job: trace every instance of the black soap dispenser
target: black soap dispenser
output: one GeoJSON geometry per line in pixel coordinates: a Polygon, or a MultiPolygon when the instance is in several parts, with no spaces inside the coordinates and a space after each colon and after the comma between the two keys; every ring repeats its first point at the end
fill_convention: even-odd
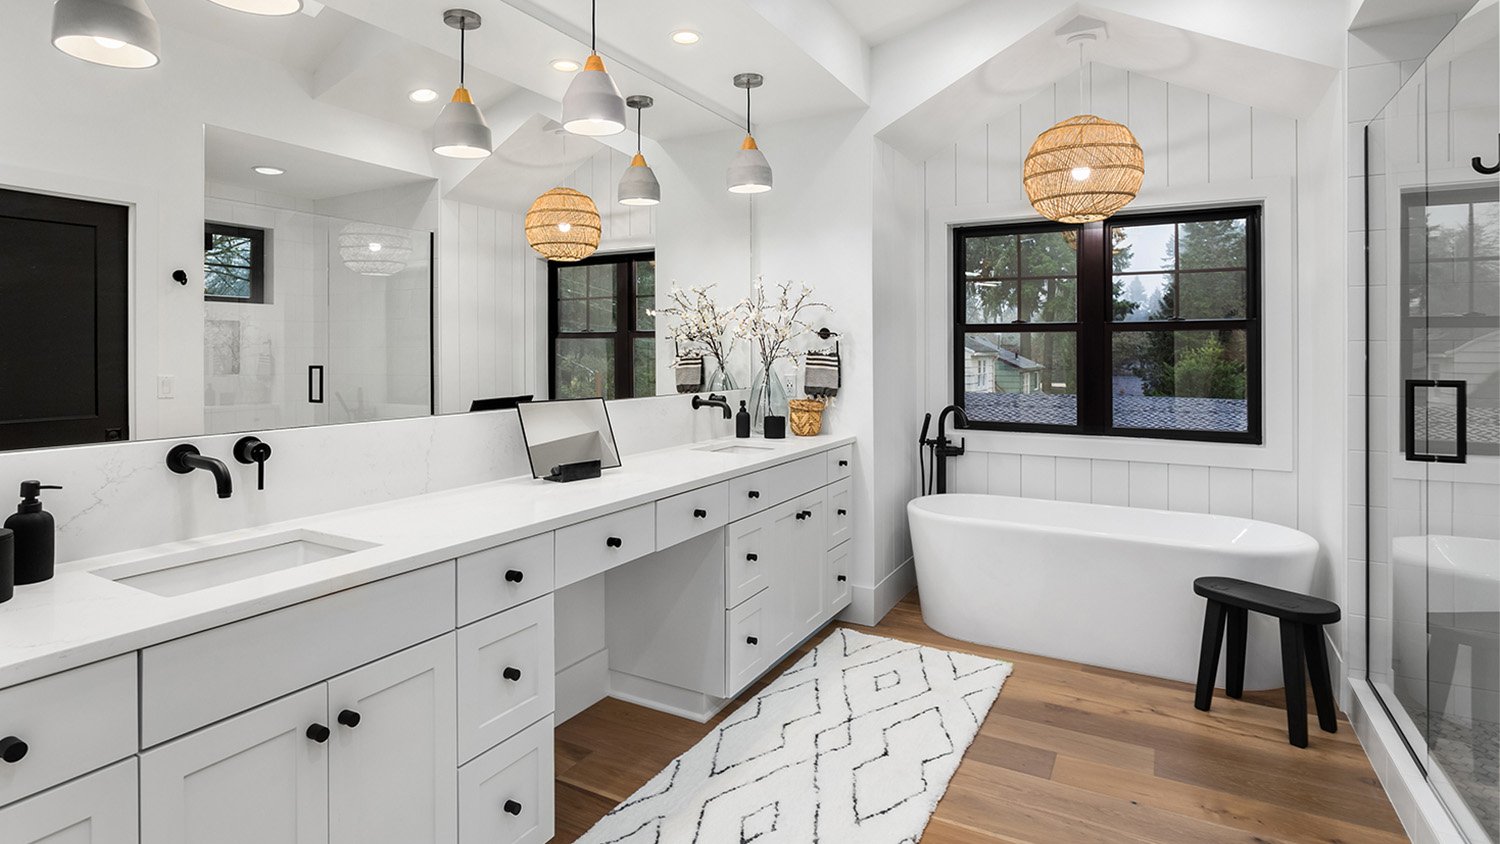
{"type": "Polygon", "coordinates": [[[740,408],[735,418],[736,438],[749,438],[751,434],[751,417],[746,407],[746,401],[742,400],[740,403],[740,408]]]}
{"type": "Polygon", "coordinates": [[[52,578],[54,573],[55,541],[55,526],[53,516],[42,508],[41,491],[45,489],[61,489],[61,486],[43,485],[39,480],[22,481],[20,492],[22,499],[17,512],[6,520],[4,527],[14,533],[15,585],[22,585],[41,582],[52,578]]]}

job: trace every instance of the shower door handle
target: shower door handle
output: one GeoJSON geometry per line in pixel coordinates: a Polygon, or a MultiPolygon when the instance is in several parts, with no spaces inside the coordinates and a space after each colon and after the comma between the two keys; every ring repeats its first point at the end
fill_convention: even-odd
{"type": "Polygon", "coordinates": [[[1405,382],[1404,409],[1403,415],[1405,456],[1408,461],[1436,463],[1467,463],[1467,382],[1463,380],[1434,380],[1410,379],[1405,382]],[[1448,389],[1455,391],[1454,448],[1452,453],[1444,454],[1417,451],[1417,401],[1418,391],[1448,389]]]}
{"type": "Polygon", "coordinates": [[[308,370],[308,403],[319,404],[324,403],[324,367],[320,365],[309,365],[308,370]]]}

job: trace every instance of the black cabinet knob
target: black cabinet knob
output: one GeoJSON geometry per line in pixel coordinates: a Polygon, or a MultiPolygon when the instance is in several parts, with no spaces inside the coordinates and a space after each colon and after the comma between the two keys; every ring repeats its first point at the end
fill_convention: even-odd
{"type": "Polygon", "coordinates": [[[758,554],[752,553],[747,553],[746,556],[746,560],[750,562],[755,562],[759,560],[758,554]]]}
{"type": "Polygon", "coordinates": [[[613,548],[621,548],[623,543],[621,538],[617,537],[608,537],[606,541],[606,546],[613,548]]]}
{"type": "Polygon", "coordinates": [[[847,578],[846,576],[841,574],[842,575],[837,575],[837,582],[846,582],[847,578]]]}
{"type": "Polygon", "coordinates": [[[796,514],[796,520],[805,520],[809,518],[813,515],[811,510],[804,510],[800,511],[796,514]]]}
{"type": "Polygon", "coordinates": [[[704,509],[694,509],[693,514],[694,518],[701,519],[707,518],[707,511],[704,509]]]}
{"type": "Polygon", "coordinates": [[[838,467],[847,467],[849,464],[849,460],[838,460],[838,467]]]}
{"type": "Polygon", "coordinates": [[[842,508],[837,510],[837,515],[842,516],[846,516],[848,511],[842,508]]]}
{"type": "Polygon", "coordinates": [[[327,726],[315,723],[307,728],[306,733],[306,737],[317,743],[324,743],[329,739],[331,732],[327,726]]]}
{"type": "Polygon", "coordinates": [[[12,764],[18,763],[27,755],[29,748],[26,742],[15,736],[8,736],[0,740],[0,759],[7,763],[12,764]]]}
{"type": "Polygon", "coordinates": [[[760,492],[755,490],[749,490],[748,493],[748,498],[753,499],[760,499],[760,492]]]}
{"type": "Polygon", "coordinates": [[[749,636],[745,638],[747,643],[748,644],[753,646],[758,644],[758,638],[754,636],[749,636]]]}
{"type": "Polygon", "coordinates": [[[519,816],[522,810],[522,804],[514,800],[506,800],[503,805],[503,809],[505,812],[514,816],[519,816]]]}
{"type": "Polygon", "coordinates": [[[337,717],[337,722],[341,725],[350,728],[355,728],[361,723],[361,716],[358,712],[348,709],[343,709],[337,717]]]}
{"type": "Polygon", "coordinates": [[[524,575],[522,571],[512,569],[505,572],[505,581],[513,583],[518,583],[522,582],[524,575]]]}
{"type": "Polygon", "coordinates": [[[521,671],[514,667],[507,667],[503,670],[502,675],[506,680],[513,681],[519,681],[521,677],[521,671]]]}

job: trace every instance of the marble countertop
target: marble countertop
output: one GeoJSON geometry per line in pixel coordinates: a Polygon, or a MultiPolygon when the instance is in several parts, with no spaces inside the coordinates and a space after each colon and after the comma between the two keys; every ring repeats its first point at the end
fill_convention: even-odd
{"type": "Polygon", "coordinates": [[[752,472],[853,442],[853,437],[821,436],[780,440],[717,440],[627,456],[622,468],[606,470],[602,478],[562,485],[518,477],[58,565],[57,575],[46,583],[17,587],[14,599],[0,606],[0,689],[513,541],[752,472]],[[110,580],[93,572],[159,557],[299,529],[351,539],[375,547],[167,598],[110,580]],[[715,452],[710,448],[745,443],[767,449],[750,453],[715,452]]]}

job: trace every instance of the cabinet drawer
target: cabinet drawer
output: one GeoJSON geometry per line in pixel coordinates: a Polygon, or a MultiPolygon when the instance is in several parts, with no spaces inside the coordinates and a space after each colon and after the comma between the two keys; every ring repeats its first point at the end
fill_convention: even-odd
{"type": "Polygon", "coordinates": [[[853,543],[845,543],[828,552],[825,558],[825,593],[828,597],[824,616],[830,618],[845,609],[851,603],[851,595],[849,577],[853,543]]]}
{"type": "Polygon", "coordinates": [[[729,514],[728,502],[729,496],[728,483],[720,483],[656,501],[656,544],[658,549],[670,547],[693,537],[721,527],[727,523],[729,514]]]}
{"type": "Polygon", "coordinates": [[[852,481],[847,478],[827,487],[827,548],[831,549],[849,539],[852,534],[853,517],[852,498],[852,481]]]}
{"type": "Polygon", "coordinates": [[[733,609],[727,611],[726,642],[727,697],[734,697],[760,675],[770,663],[774,644],[766,638],[771,631],[769,622],[768,591],[762,591],[733,609]]]}
{"type": "Polygon", "coordinates": [[[824,455],[815,455],[729,480],[730,521],[746,517],[801,494],[821,487],[827,483],[827,460],[824,455]]]}
{"type": "Polygon", "coordinates": [[[768,514],[758,514],[730,525],[727,551],[725,588],[725,607],[731,609],[763,590],[769,583],[768,573],[772,570],[780,546],[776,541],[773,518],[768,514]]]}
{"type": "Polygon", "coordinates": [[[556,588],[581,581],[619,565],[655,551],[655,503],[649,503],[560,529],[555,532],[556,588]]]}
{"type": "Polygon", "coordinates": [[[459,760],[468,761],[554,711],[554,611],[553,596],[547,596],[458,630],[459,760]]]}
{"type": "Polygon", "coordinates": [[[137,761],[133,758],[0,810],[0,840],[8,844],[62,844],[67,841],[82,844],[136,844],[138,840],[138,782],[137,761]]]}
{"type": "Polygon", "coordinates": [[[854,444],[848,444],[826,452],[827,470],[827,480],[831,482],[837,480],[850,477],[852,473],[852,467],[854,452],[854,444]]]}
{"type": "Polygon", "coordinates": [[[542,844],[552,838],[554,831],[554,767],[553,724],[550,715],[459,769],[459,844],[491,844],[496,841],[511,844],[542,844]]]}
{"type": "Polygon", "coordinates": [[[128,654],[15,686],[0,691],[0,740],[11,736],[27,745],[25,756],[15,763],[0,763],[0,805],[4,805],[134,754],[136,748],[137,710],[137,671],[135,654],[128,654]]]}
{"type": "Polygon", "coordinates": [[[458,625],[464,625],[549,593],[553,590],[554,572],[553,568],[554,538],[550,532],[462,557],[457,560],[458,604],[457,611],[458,625]]]}
{"type": "Polygon", "coordinates": [[[141,747],[149,747],[452,630],[455,626],[454,565],[450,562],[407,573],[142,650],[141,681],[141,747]]]}

